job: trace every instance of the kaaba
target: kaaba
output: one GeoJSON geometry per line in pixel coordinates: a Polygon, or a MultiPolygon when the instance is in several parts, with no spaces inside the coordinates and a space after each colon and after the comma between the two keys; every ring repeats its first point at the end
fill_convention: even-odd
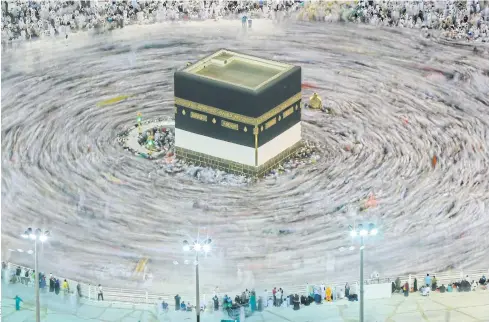
{"type": "Polygon", "coordinates": [[[301,67],[222,49],[174,74],[175,118],[175,145],[177,158],[189,161],[195,164],[214,167],[232,173],[253,176],[262,176],[293,153],[301,144],[301,67]]]}

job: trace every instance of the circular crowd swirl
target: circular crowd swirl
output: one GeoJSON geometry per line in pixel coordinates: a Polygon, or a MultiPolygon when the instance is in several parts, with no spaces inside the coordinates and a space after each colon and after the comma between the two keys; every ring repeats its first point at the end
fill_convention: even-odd
{"type": "MultiPolygon", "coordinates": [[[[277,284],[299,285],[311,281],[348,279],[358,273],[358,253],[348,249],[354,243],[348,234],[348,225],[362,221],[375,221],[381,232],[376,239],[367,241],[366,273],[377,271],[383,276],[395,276],[415,271],[442,270],[451,266],[488,267],[487,241],[489,198],[489,50],[487,44],[451,43],[434,38],[426,39],[416,30],[333,24],[293,23],[278,26],[269,21],[255,20],[253,29],[244,33],[238,21],[215,21],[128,27],[108,35],[77,35],[68,39],[29,43],[2,56],[2,242],[13,249],[20,248],[18,234],[30,225],[50,229],[53,236],[44,246],[41,267],[45,271],[63,270],[63,274],[85,281],[102,280],[105,285],[123,287],[137,283],[129,274],[140,257],[148,257],[153,280],[148,289],[191,290],[193,277],[192,259],[181,252],[181,242],[198,234],[211,236],[215,245],[210,257],[200,259],[202,288],[241,289],[277,284]],[[117,134],[134,124],[138,110],[149,119],[173,114],[173,71],[223,47],[302,66],[304,82],[314,85],[332,114],[303,110],[303,137],[321,146],[322,154],[316,164],[299,168],[281,176],[246,185],[205,184],[190,177],[174,176],[161,170],[156,163],[125,153],[117,142],[117,134]],[[103,106],[97,103],[121,95],[129,96],[125,101],[103,106]],[[377,205],[363,210],[367,199],[374,196],[377,205]]],[[[28,265],[27,255],[13,255],[13,261],[28,265]]],[[[305,89],[302,96],[308,98],[313,90],[305,89]]]]}

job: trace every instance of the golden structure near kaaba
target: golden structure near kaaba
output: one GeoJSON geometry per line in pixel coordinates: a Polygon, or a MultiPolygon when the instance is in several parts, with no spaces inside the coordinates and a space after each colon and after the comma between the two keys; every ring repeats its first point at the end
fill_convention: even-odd
{"type": "Polygon", "coordinates": [[[197,164],[209,166],[233,173],[255,176],[261,176],[293,153],[301,144],[301,71],[300,67],[238,53],[223,49],[174,74],[175,113],[175,141],[177,157],[197,164]]]}
{"type": "Polygon", "coordinates": [[[316,93],[315,93],[310,97],[308,106],[313,109],[321,109],[322,107],[322,101],[318,94],[316,93]]]}

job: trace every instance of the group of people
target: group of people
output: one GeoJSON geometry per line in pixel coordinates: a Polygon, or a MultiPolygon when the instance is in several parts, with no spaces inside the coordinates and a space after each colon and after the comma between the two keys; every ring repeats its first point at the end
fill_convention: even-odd
{"type": "Polygon", "coordinates": [[[444,36],[459,39],[466,39],[489,42],[489,4],[485,1],[474,0],[460,1],[451,0],[439,1],[391,1],[387,0],[377,1],[360,0],[353,2],[340,2],[336,5],[326,1],[309,2],[301,13],[300,19],[320,21],[334,21],[338,20],[389,27],[412,28],[422,28],[426,30],[426,35],[430,34],[429,30],[437,29],[442,30],[444,36]]]}
{"type": "Polygon", "coordinates": [[[340,299],[346,299],[349,301],[358,301],[358,285],[356,284],[353,286],[353,290],[347,282],[344,287],[342,286],[328,286],[324,284],[314,286],[307,284],[306,297],[306,303],[309,297],[309,301],[313,300],[316,304],[320,304],[323,302],[331,302],[336,301],[340,299]]]}
{"type": "MultiPolygon", "coordinates": [[[[179,294],[178,294],[174,297],[175,301],[175,310],[178,311],[187,311],[191,312],[195,307],[190,304],[190,302],[185,303],[185,301],[181,301],[181,298],[179,294]]],[[[166,311],[168,310],[168,305],[167,303],[163,301],[161,305],[162,305],[163,310],[166,311]]]]}
{"type": "Polygon", "coordinates": [[[470,283],[468,274],[466,277],[459,281],[447,284],[446,287],[443,283],[439,287],[436,276],[431,276],[428,273],[424,279],[424,282],[418,290],[418,282],[416,278],[414,280],[413,286],[412,288],[407,280],[401,287],[401,281],[398,277],[395,282],[392,282],[392,292],[401,291],[403,292],[404,296],[408,297],[410,292],[415,292],[419,291],[422,296],[428,296],[432,292],[439,291],[440,293],[451,292],[455,290],[459,292],[468,292],[477,290],[479,287],[484,290],[486,290],[489,283],[484,275],[479,279],[479,282],[473,280],[470,283]]]}
{"type": "MultiPolygon", "coordinates": [[[[221,310],[227,313],[230,317],[236,318],[242,314],[246,317],[251,315],[254,312],[263,310],[264,305],[262,296],[258,298],[254,289],[249,290],[247,289],[240,294],[235,296],[234,299],[226,294],[222,297],[219,297],[217,286],[212,299],[206,304],[201,301],[200,310],[201,312],[206,311],[217,311],[221,310]]],[[[175,311],[183,311],[190,312],[198,308],[192,305],[188,302],[182,301],[182,297],[178,294],[174,297],[175,303],[175,311]]],[[[162,301],[160,305],[162,312],[168,312],[168,303],[162,301]]]]}
{"type": "MultiPolygon", "coordinates": [[[[83,297],[81,284],[77,282],[76,289],[76,294],[70,289],[70,285],[67,279],[62,279],[55,277],[51,272],[49,275],[49,280],[43,272],[39,272],[39,288],[41,293],[51,293],[58,295],[61,291],[65,297],[71,294],[75,295],[79,298],[83,297]]],[[[36,274],[35,270],[18,266],[13,269],[9,269],[8,265],[4,262],[2,262],[2,280],[9,284],[15,284],[19,283],[28,286],[34,286],[35,282],[36,274]]],[[[103,289],[100,283],[97,288],[98,294],[98,300],[103,300],[103,289]]],[[[16,298],[16,308],[18,304],[20,310],[20,303],[24,301],[18,296],[16,298]]]]}
{"type": "Polygon", "coordinates": [[[185,1],[164,1],[158,0],[146,1],[128,0],[106,1],[31,1],[2,1],[2,41],[11,41],[15,39],[30,39],[57,36],[68,37],[69,34],[82,30],[104,31],[123,27],[130,24],[147,24],[171,20],[204,19],[215,19],[219,17],[237,16],[241,14],[263,16],[264,7],[266,12],[272,12],[278,10],[289,10],[292,6],[296,7],[295,1],[281,1],[276,3],[263,1],[226,1],[222,0],[206,1],[195,0],[185,1]]]}
{"type": "Polygon", "coordinates": [[[215,19],[219,17],[248,18],[257,17],[277,20],[284,15],[289,16],[293,12],[297,12],[300,19],[327,21],[334,21],[338,20],[394,27],[408,28],[441,29],[445,36],[459,39],[465,38],[489,43],[489,7],[487,3],[476,0],[460,1],[449,0],[443,1],[369,1],[365,0],[332,2],[328,1],[229,1],[222,0],[206,1],[191,0],[187,1],[146,1],[128,0],[106,1],[24,1],[2,1],[2,43],[18,39],[30,39],[57,36],[67,37],[71,33],[83,30],[105,31],[131,24],[147,24],[171,20],[204,19],[215,19]]]}
{"type": "MultiPolygon", "coordinates": [[[[274,287],[271,292],[264,290],[263,294],[259,294],[253,289],[249,290],[247,289],[233,298],[226,294],[221,299],[216,291],[211,301],[208,306],[209,310],[219,311],[220,310],[227,311],[231,317],[236,317],[240,311],[247,316],[251,315],[256,311],[261,311],[267,307],[276,307],[291,308],[294,310],[299,310],[301,305],[308,306],[312,303],[320,304],[324,302],[331,302],[346,298],[351,301],[358,301],[357,284],[353,291],[347,282],[344,287],[317,285],[307,285],[306,291],[305,295],[294,294],[284,295],[284,290],[280,287],[274,287]]],[[[175,298],[175,303],[176,309],[181,306],[178,294],[175,298]]],[[[205,310],[205,305],[200,309],[205,310]]]]}
{"type": "MultiPolygon", "coordinates": [[[[62,290],[65,295],[69,294],[70,290],[68,281],[65,278],[62,283],[58,278],[54,277],[50,272],[49,281],[47,284],[45,273],[39,272],[39,287],[41,291],[49,290],[49,292],[53,292],[57,295],[62,290]]],[[[11,274],[9,283],[19,283],[23,284],[27,286],[35,284],[35,271],[30,269],[21,267],[17,267],[11,274]]],[[[78,283],[79,292],[81,297],[81,288],[78,283]]]]}

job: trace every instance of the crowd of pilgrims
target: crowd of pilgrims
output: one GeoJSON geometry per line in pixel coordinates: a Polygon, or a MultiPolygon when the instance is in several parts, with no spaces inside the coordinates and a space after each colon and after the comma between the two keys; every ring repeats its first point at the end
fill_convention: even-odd
{"type": "Polygon", "coordinates": [[[324,21],[336,21],[340,20],[393,27],[438,29],[443,30],[445,36],[489,42],[489,2],[476,0],[462,1],[449,0],[441,1],[369,1],[365,0],[355,1],[280,1],[276,0],[266,1],[227,1],[223,0],[205,1],[196,0],[182,1],[146,1],[128,0],[106,1],[33,1],[9,0],[2,2],[2,43],[18,39],[29,39],[50,37],[59,35],[65,37],[80,30],[88,30],[105,31],[131,24],[147,24],[171,20],[189,20],[216,19],[222,17],[240,18],[245,15],[251,18],[281,19],[288,16],[293,12],[297,12],[304,19],[324,21]]]}
{"type": "MultiPolygon", "coordinates": [[[[296,293],[285,296],[282,288],[274,287],[271,292],[264,290],[263,294],[259,294],[253,289],[249,290],[247,289],[233,298],[225,294],[221,298],[216,290],[211,300],[206,305],[202,303],[200,311],[215,311],[222,310],[227,312],[230,317],[237,318],[241,312],[246,317],[251,315],[256,311],[261,312],[267,307],[281,307],[285,308],[289,307],[295,310],[299,310],[301,306],[308,306],[313,303],[320,304],[324,301],[330,302],[345,298],[351,301],[358,301],[358,297],[356,290],[352,290],[347,282],[344,287],[333,287],[322,285],[313,286],[308,284],[306,289],[306,293],[301,295],[296,293]]],[[[175,311],[192,311],[197,308],[188,302],[183,301],[178,293],[175,298],[175,311]]],[[[169,308],[168,302],[162,301],[160,304],[160,309],[166,312],[169,308]]]]}
{"type": "MultiPolygon", "coordinates": [[[[61,282],[59,278],[54,277],[53,274],[49,274],[49,278],[47,281],[46,275],[40,271],[39,276],[39,286],[41,290],[49,290],[49,292],[53,292],[58,295],[62,291],[66,295],[70,293],[70,286],[67,280],[65,279],[61,282]]],[[[27,286],[35,283],[35,271],[26,268],[18,267],[11,273],[9,282],[13,284],[16,283],[20,283],[27,286]]],[[[78,283],[77,288],[81,298],[81,287],[78,283]]],[[[1,266],[5,266],[4,262],[1,266]]]]}
{"type": "Polygon", "coordinates": [[[422,29],[428,38],[431,34],[430,30],[441,30],[443,36],[455,39],[464,39],[485,42],[489,42],[489,2],[476,0],[458,1],[454,0],[434,1],[397,1],[383,0],[379,1],[359,0],[352,5],[348,2],[341,2],[339,6],[333,5],[332,2],[322,1],[311,2],[302,15],[302,19],[328,22],[338,20],[379,26],[405,28],[417,28],[422,29]]]}
{"type": "MultiPolygon", "coordinates": [[[[253,289],[244,291],[233,298],[226,294],[219,298],[219,290],[216,286],[212,299],[206,304],[201,304],[200,311],[215,311],[222,310],[227,312],[230,317],[237,318],[241,313],[248,317],[256,311],[261,312],[267,307],[281,307],[286,308],[290,307],[294,310],[299,310],[301,306],[308,306],[314,303],[319,304],[345,299],[349,301],[358,301],[359,284],[354,284],[352,288],[347,282],[344,286],[311,285],[307,284],[305,293],[300,295],[296,293],[285,296],[282,288],[274,287],[271,293],[266,289],[261,295],[253,289]]],[[[474,280],[470,281],[468,275],[459,281],[440,285],[436,277],[427,274],[422,284],[418,286],[418,279],[414,279],[413,286],[406,280],[403,285],[399,277],[392,284],[392,293],[403,293],[406,297],[413,292],[419,292],[423,296],[427,296],[432,292],[466,292],[489,289],[489,282],[483,274],[478,281],[474,280]]],[[[80,283],[77,284],[75,293],[70,291],[70,286],[66,278],[62,282],[50,273],[48,281],[45,273],[39,272],[39,286],[42,291],[58,294],[62,292],[66,296],[72,293],[76,294],[79,299],[83,297],[80,283]]],[[[4,275],[7,270],[6,262],[2,262],[2,277],[8,278],[9,283],[20,283],[27,286],[35,283],[35,271],[27,268],[19,267],[13,269],[9,275],[4,275]]],[[[184,311],[191,312],[197,308],[189,302],[184,302],[178,293],[175,298],[175,311],[184,311]]],[[[163,301],[158,304],[160,310],[166,313],[169,309],[169,304],[163,301]]],[[[103,294],[102,285],[98,284],[98,300],[103,300],[103,294]]],[[[17,302],[23,301],[19,298],[17,302]]]]}
{"type": "MultiPolygon", "coordinates": [[[[41,292],[48,292],[58,295],[61,291],[66,296],[71,294],[76,294],[79,298],[83,298],[81,284],[77,282],[76,289],[76,293],[73,292],[70,288],[69,282],[65,279],[62,281],[51,273],[49,275],[49,280],[43,272],[39,272],[39,287],[41,292]]],[[[8,273],[7,273],[7,264],[2,261],[2,277],[7,278],[9,283],[12,284],[20,283],[26,286],[34,285],[36,271],[22,267],[17,267],[8,273]]],[[[103,287],[99,284],[97,289],[98,293],[98,300],[103,300],[103,287]]]]}
{"type": "Polygon", "coordinates": [[[128,0],[106,1],[33,1],[9,0],[2,2],[2,42],[11,41],[15,39],[25,40],[39,38],[58,36],[66,37],[70,34],[79,31],[93,30],[98,31],[106,31],[132,24],[148,24],[172,20],[191,20],[214,19],[222,17],[237,17],[241,14],[245,14],[269,18],[275,11],[291,11],[298,8],[299,2],[290,0],[284,1],[236,1],[225,1],[221,0],[207,1],[194,0],[184,1],[159,1],[155,0],[145,1],[128,0]]]}
{"type": "Polygon", "coordinates": [[[439,292],[441,293],[457,291],[460,292],[466,292],[475,291],[479,288],[487,291],[489,284],[484,274],[478,281],[474,280],[470,281],[468,275],[460,280],[452,283],[444,284],[439,285],[438,281],[436,276],[430,276],[428,273],[424,279],[424,283],[418,288],[418,282],[415,277],[413,285],[411,288],[407,280],[402,286],[400,278],[397,278],[395,282],[392,282],[392,292],[401,292],[407,297],[410,292],[417,292],[419,291],[422,296],[428,296],[432,292],[439,292]]]}
{"type": "MultiPolygon", "coordinates": [[[[247,289],[233,298],[226,294],[222,297],[215,291],[211,301],[207,305],[203,304],[200,308],[202,312],[212,310],[216,311],[220,310],[227,311],[230,317],[235,318],[240,315],[238,314],[243,307],[245,316],[249,316],[256,311],[261,312],[267,307],[276,307],[291,308],[298,311],[302,306],[308,306],[312,304],[320,304],[345,299],[349,301],[358,301],[358,297],[359,285],[347,283],[343,286],[311,285],[307,284],[305,293],[300,295],[296,293],[285,296],[282,288],[274,287],[271,293],[266,290],[260,295],[254,289],[250,290],[247,289]]],[[[438,285],[438,281],[435,276],[427,275],[418,289],[418,282],[416,278],[411,286],[407,280],[403,285],[399,277],[392,284],[392,293],[402,293],[406,296],[413,292],[418,292],[423,296],[427,296],[431,292],[438,292],[442,293],[455,291],[462,292],[476,291],[477,289],[488,290],[489,286],[489,282],[484,275],[480,278],[478,282],[473,279],[470,283],[468,275],[467,277],[452,283],[438,285]]],[[[175,310],[180,311],[191,311],[196,308],[188,302],[181,301],[181,297],[177,294],[175,297],[175,310]]],[[[168,311],[169,305],[164,300],[160,305],[164,311],[168,311]]]]}

